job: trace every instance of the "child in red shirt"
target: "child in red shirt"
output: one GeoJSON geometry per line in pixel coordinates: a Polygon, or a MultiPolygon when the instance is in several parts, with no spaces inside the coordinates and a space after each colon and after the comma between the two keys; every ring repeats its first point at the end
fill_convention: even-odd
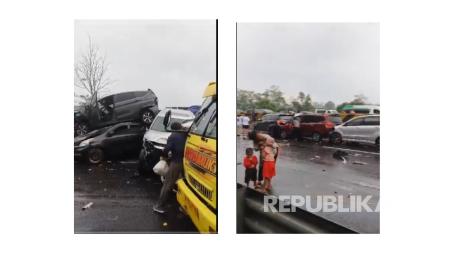
{"type": "Polygon", "coordinates": [[[246,155],[243,160],[243,164],[245,168],[245,183],[248,188],[250,180],[251,182],[252,180],[255,188],[257,185],[257,167],[258,161],[257,157],[253,154],[253,149],[251,148],[247,148],[246,151],[246,155]]]}

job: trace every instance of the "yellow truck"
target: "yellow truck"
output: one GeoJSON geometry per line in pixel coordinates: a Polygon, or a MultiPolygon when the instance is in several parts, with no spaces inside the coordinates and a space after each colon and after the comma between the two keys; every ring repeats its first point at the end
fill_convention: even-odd
{"type": "Polygon", "coordinates": [[[177,201],[196,227],[202,233],[217,233],[217,124],[217,93],[216,82],[210,82],[203,94],[204,101],[191,126],[188,132],[187,137],[183,160],[184,170],[183,177],[177,181],[177,201]]]}

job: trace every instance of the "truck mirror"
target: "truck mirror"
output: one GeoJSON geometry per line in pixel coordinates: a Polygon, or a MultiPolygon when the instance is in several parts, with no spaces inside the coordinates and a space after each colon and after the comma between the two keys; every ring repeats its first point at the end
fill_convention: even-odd
{"type": "Polygon", "coordinates": [[[167,126],[168,127],[171,115],[171,110],[168,110],[165,114],[163,122],[163,124],[166,130],[167,126]]]}

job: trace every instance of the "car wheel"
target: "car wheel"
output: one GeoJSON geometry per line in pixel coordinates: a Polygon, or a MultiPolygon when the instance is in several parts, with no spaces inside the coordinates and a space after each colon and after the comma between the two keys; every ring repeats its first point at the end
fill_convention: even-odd
{"type": "Polygon", "coordinates": [[[312,139],[314,142],[318,142],[321,141],[322,135],[316,132],[312,134],[312,139]]]}
{"type": "Polygon", "coordinates": [[[144,110],[141,115],[141,120],[144,124],[149,125],[153,122],[155,116],[153,112],[150,110],[144,110]]]}
{"type": "Polygon", "coordinates": [[[87,123],[85,122],[80,122],[76,127],[76,135],[79,136],[87,134],[89,130],[89,127],[87,123]]]}
{"type": "Polygon", "coordinates": [[[288,135],[286,131],[287,130],[282,129],[280,132],[280,135],[279,135],[281,139],[288,139],[288,135]]]}
{"type": "Polygon", "coordinates": [[[103,161],[104,159],[104,153],[102,149],[98,148],[91,148],[88,152],[88,161],[93,164],[97,164],[103,161]]]}
{"type": "Polygon", "coordinates": [[[337,132],[333,132],[330,136],[330,142],[334,144],[338,144],[342,143],[342,138],[341,134],[337,132]]]}

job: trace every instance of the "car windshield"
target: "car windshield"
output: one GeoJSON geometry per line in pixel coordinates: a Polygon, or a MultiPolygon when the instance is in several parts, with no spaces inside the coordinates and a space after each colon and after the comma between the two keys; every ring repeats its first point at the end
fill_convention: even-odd
{"type": "Polygon", "coordinates": [[[99,135],[107,131],[110,127],[111,126],[106,126],[108,127],[105,127],[98,129],[92,131],[82,136],[90,137],[94,137],[99,135]]]}
{"type": "MultiPolygon", "coordinates": [[[[161,132],[170,132],[172,131],[169,125],[166,130],[163,124],[164,116],[157,116],[149,129],[161,132]]],[[[170,121],[170,125],[171,124],[175,122],[178,122],[182,124],[193,119],[181,118],[175,118],[171,117],[170,121]]]]}
{"type": "Polygon", "coordinates": [[[337,124],[341,124],[342,122],[341,118],[336,116],[332,116],[330,117],[329,118],[329,119],[332,123],[337,124]]]}
{"type": "Polygon", "coordinates": [[[286,121],[291,121],[293,118],[293,116],[289,116],[291,115],[287,116],[280,116],[280,118],[278,119],[286,121]]]}

